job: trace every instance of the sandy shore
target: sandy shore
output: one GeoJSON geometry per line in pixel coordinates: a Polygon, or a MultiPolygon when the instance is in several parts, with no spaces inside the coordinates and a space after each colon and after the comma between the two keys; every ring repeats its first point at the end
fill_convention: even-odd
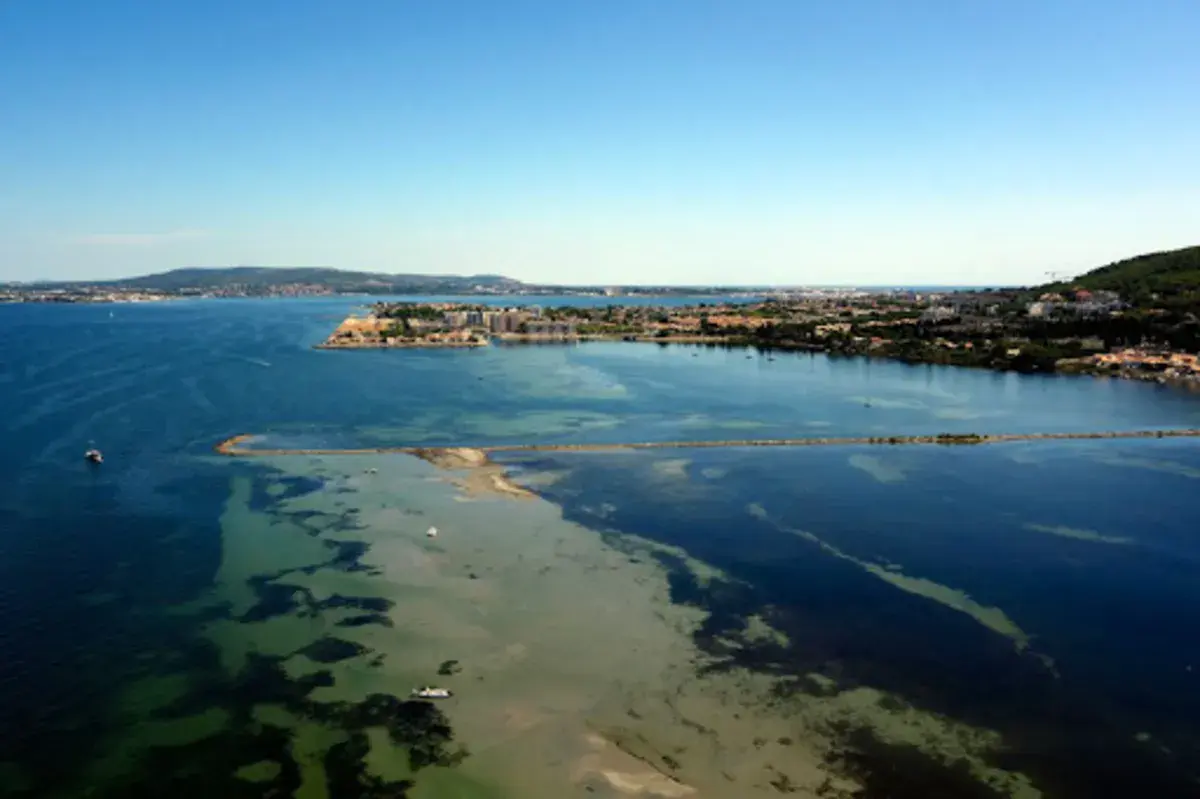
{"type": "Polygon", "coordinates": [[[463,476],[450,479],[468,496],[497,495],[517,499],[530,499],[535,497],[534,493],[516,484],[510,480],[504,467],[491,461],[482,449],[460,447],[456,448],[439,448],[417,449],[412,454],[442,469],[461,472],[463,476]]]}

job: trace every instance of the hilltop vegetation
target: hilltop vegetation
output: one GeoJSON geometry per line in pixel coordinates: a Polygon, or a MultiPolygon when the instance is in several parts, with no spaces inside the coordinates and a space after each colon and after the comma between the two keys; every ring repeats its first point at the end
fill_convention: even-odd
{"type": "Polygon", "coordinates": [[[1182,249],[1146,254],[1113,263],[1093,270],[1071,281],[1051,284],[1041,288],[1046,291],[1061,291],[1073,288],[1114,291],[1136,307],[1200,306],[1200,245],[1182,249]]]}

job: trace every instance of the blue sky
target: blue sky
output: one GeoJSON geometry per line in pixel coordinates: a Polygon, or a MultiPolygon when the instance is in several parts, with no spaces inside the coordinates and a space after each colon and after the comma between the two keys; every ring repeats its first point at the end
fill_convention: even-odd
{"type": "Polygon", "coordinates": [[[157,0],[0,1],[0,279],[114,277],[191,265],[325,265],[390,272],[499,273],[529,280],[571,283],[993,284],[1039,281],[1048,270],[1077,271],[1140,252],[1200,243],[1200,4],[1194,0],[845,0],[639,0],[594,2],[467,0],[210,0],[188,3],[157,0]]]}

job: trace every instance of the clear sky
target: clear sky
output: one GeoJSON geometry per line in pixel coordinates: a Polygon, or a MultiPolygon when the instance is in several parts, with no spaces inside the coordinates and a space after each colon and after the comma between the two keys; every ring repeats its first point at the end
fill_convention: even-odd
{"type": "Polygon", "coordinates": [[[0,0],[0,279],[116,277],[191,265],[326,265],[386,272],[499,273],[527,280],[575,283],[991,284],[1041,281],[1048,270],[1076,272],[1131,254],[1200,243],[1200,3],[1196,0],[481,0],[0,0]]]}

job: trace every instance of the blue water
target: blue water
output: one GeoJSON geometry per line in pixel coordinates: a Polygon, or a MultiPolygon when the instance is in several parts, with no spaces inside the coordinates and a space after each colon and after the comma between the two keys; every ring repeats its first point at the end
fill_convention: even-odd
{"type": "Polygon", "coordinates": [[[1061,795],[1104,795],[1113,786],[1167,796],[1180,785],[1169,778],[1157,785],[1148,760],[1130,760],[1123,743],[1147,730],[1189,764],[1178,772],[1195,774],[1198,739],[1194,720],[1200,712],[1200,639],[1185,632],[1200,627],[1197,587],[1200,559],[1193,506],[1200,455],[1193,443],[1062,443],[957,449],[852,447],[688,452],[687,474],[700,491],[656,476],[653,460],[642,456],[522,455],[512,459],[526,469],[571,470],[543,492],[583,525],[655,537],[723,570],[745,583],[707,591],[681,574],[675,597],[713,612],[706,631],[714,642],[739,630],[746,616],[765,613],[800,646],[742,654],[739,660],[781,674],[821,673],[895,692],[927,708],[1007,733],[1010,746],[1028,746],[1048,784],[1062,779],[1061,795]],[[832,557],[806,539],[782,535],[779,519],[864,562],[892,565],[904,574],[965,590],[978,603],[1001,608],[1033,638],[1023,654],[966,615],[895,589],[856,565],[832,557]],[[904,475],[881,483],[849,464],[857,456],[879,457],[904,475]],[[1123,543],[1105,543],[1051,535],[1030,525],[1094,532],[1123,543]],[[750,502],[770,512],[768,523],[746,511],[750,502]],[[1067,752],[1046,745],[1057,736],[1067,752]]]}
{"type": "MultiPolygon", "coordinates": [[[[710,439],[1200,427],[1200,397],[1178,389],[1119,381],[1019,375],[811,355],[616,343],[494,348],[479,351],[329,352],[312,349],[359,301],[342,298],[55,307],[0,306],[0,413],[5,421],[0,486],[0,758],[36,776],[31,795],[84,767],[114,725],[114,686],[190,653],[192,629],[159,611],[207,587],[219,558],[217,523],[234,463],[208,457],[214,442],[247,431],[288,446],[710,439]],[[103,469],[87,469],[81,453],[94,444],[106,453],[103,469]]],[[[513,457],[524,469],[568,467],[571,477],[544,490],[571,519],[676,545],[740,578],[745,587],[716,595],[677,574],[675,599],[709,608],[708,644],[739,619],[767,607],[795,644],[748,654],[752,666],[779,674],[828,673],[843,683],[882,687],[924,708],[1001,730],[1014,743],[1013,764],[1034,773],[1049,795],[1074,797],[1149,786],[1142,795],[1181,796],[1200,772],[1200,643],[1200,554],[1193,499],[1200,480],[1200,445],[1182,440],[1027,444],[981,448],[715,450],[657,453],[633,464],[608,457],[513,457]],[[890,586],[859,564],[884,562],[1003,610],[1032,640],[1024,654],[965,614],[890,586]],[[687,489],[652,480],[654,459],[686,457],[687,489]],[[1129,542],[1115,544],[1050,535],[1028,525],[1086,531],[1129,542]],[[793,531],[803,530],[847,556],[835,558],[793,531]],[[617,510],[602,519],[590,513],[607,501],[617,510]],[[752,503],[766,510],[769,521],[746,512],[752,503]]]]}

